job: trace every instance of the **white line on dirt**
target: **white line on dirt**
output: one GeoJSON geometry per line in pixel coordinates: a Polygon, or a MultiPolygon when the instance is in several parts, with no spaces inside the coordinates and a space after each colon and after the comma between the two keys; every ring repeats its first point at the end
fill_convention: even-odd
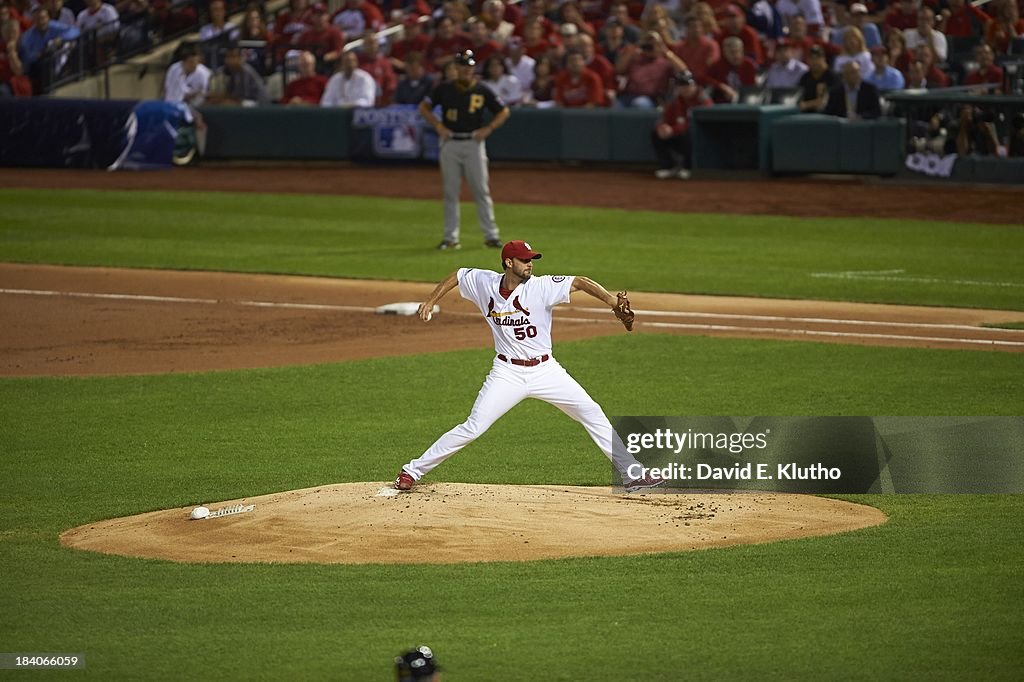
{"type": "MultiPolygon", "coordinates": [[[[635,309],[635,313],[652,316],[707,318],[715,318],[759,321],[813,323],[843,325],[853,325],[872,326],[967,330],[976,331],[980,330],[1016,334],[1024,334],[1024,330],[981,327],[974,325],[881,321],[854,319],[843,319],[763,315],[718,313],[708,312],[684,312],[635,309]]],[[[605,308],[579,308],[578,310],[588,312],[606,312],[605,308]]]]}
{"type": "Polygon", "coordinates": [[[230,300],[195,298],[147,295],[78,292],[69,292],[45,290],[13,289],[0,289],[0,293],[23,295],[52,296],[59,296],[119,300],[129,300],[155,302],[210,304],[222,304],[255,307],[319,310],[334,310],[356,312],[375,312],[376,308],[370,307],[327,304],[315,304],[242,300],[238,301],[230,300]]]}
{"type": "MultiPolygon", "coordinates": [[[[637,324],[647,327],[715,331],[742,332],[752,334],[785,334],[842,338],[857,338],[924,341],[964,344],[1011,346],[1024,346],[1024,342],[1009,341],[993,339],[979,339],[891,334],[819,331],[790,327],[755,327],[732,325],[650,322],[643,321],[637,324]]],[[[238,301],[215,299],[129,294],[124,294],[0,288],[2,294],[87,298],[215,305],[216,304],[272,308],[323,310],[333,310],[351,312],[376,312],[375,307],[242,300],[238,301]]],[[[816,322],[842,324],[857,324],[964,329],[982,332],[1022,332],[1022,330],[993,329],[960,325],[928,325],[924,323],[894,323],[859,320],[835,320],[824,318],[811,318],[660,311],[638,311],[646,315],[728,317],[746,319],[797,322],[816,322]]],[[[587,323],[619,323],[613,320],[559,316],[559,321],[587,323]]],[[[477,316],[477,313],[459,312],[448,312],[454,316],[477,316]]],[[[602,308],[585,308],[577,310],[591,312],[608,312],[602,308]]]]}

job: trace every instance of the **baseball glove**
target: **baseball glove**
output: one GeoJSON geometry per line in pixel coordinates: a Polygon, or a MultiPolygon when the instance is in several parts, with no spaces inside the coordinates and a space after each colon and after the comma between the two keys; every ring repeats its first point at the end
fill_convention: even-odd
{"type": "Polygon", "coordinates": [[[630,302],[625,291],[617,292],[617,302],[612,309],[618,320],[623,324],[627,331],[632,331],[635,317],[635,313],[631,310],[630,302]]]}

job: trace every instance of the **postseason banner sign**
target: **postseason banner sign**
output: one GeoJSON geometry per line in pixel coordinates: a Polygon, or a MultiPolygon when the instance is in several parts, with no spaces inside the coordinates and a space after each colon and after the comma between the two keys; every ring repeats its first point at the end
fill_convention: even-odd
{"type": "Polygon", "coordinates": [[[897,493],[1024,493],[1024,417],[614,417],[611,421],[618,437],[614,442],[615,486],[620,483],[620,467],[630,480],[651,474],[667,479],[666,485],[646,492],[659,492],[741,490],[820,494],[897,493]]]}

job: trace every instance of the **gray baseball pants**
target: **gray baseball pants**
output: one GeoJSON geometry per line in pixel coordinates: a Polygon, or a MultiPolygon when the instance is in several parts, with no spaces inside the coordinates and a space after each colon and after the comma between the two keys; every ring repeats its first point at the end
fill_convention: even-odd
{"type": "Polygon", "coordinates": [[[494,210],[489,188],[488,160],[485,143],[471,139],[465,140],[449,139],[440,143],[440,162],[444,191],[444,241],[449,242],[459,242],[460,228],[460,198],[462,178],[465,177],[474,197],[480,226],[486,240],[499,240],[499,232],[495,221],[494,210]]]}

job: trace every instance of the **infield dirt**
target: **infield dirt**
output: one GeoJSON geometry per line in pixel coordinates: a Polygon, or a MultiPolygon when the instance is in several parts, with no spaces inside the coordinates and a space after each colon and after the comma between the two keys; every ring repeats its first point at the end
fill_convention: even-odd
{"type": "MultiPolygon", "coordinates": [[[[451,294],[442,303],[442,313],[426,325],[414,317],[374,314],[375,307],[389,303],[424,300],[434,285],[423,283],[217,273],[0,264],[0,318],[11,322],[0,327],[0,376],[140,374],[238,369],[332,362],[493,346],[491,335],[471,303],[451,294]]],[[[634,333],[669,333],[926,347],[1024,351],[1024,330],[985,329],[977,325],[1020,320],[1021,312],[630,292],[638,317],[634,333]]],[[[612,314],[587,297],[576,297],[573,305],[558,308],[556,342],[625,333],[612,314]]]]}

